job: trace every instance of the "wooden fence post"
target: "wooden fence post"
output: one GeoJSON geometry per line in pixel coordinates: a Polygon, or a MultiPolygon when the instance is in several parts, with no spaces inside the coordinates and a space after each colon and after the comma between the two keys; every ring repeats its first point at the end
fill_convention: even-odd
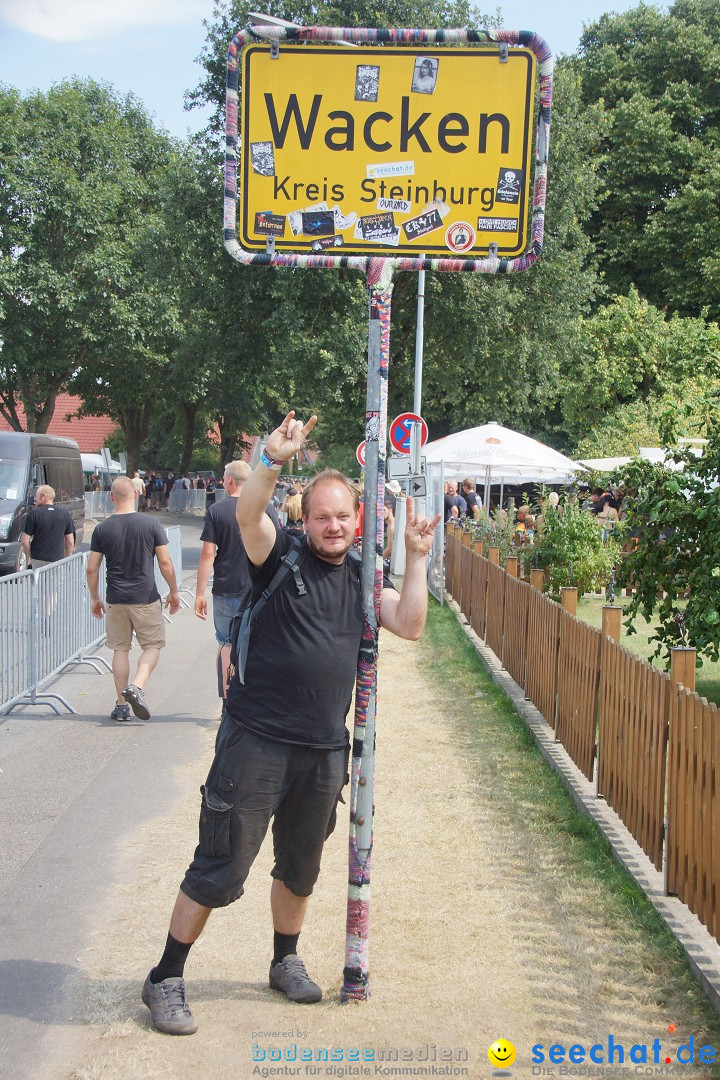
{"type": "Polygon", "coordinates": [[[622,607],[615,605],[604,605],[602,609],[602,635],[610,637],[617,642],[620,642],[621,636],[621,625],[622,607]]]}
{"type": "Polygon", "coordinates": [[[495,546],[490,546],[488,556],[489,562],[499,565],[500,561],[500,551],[499,547],[495,546]]]}
{"type": "Polygon", "coordinates": [[[561,587],[561,603],[563,609],[573,615],[577,614],[577,587],[561,587]]]}
{"type": "Polygon", "coordinates": [[[694,693],[696,686],[696,648],[674,647],[671,650],[671,658],[670,677],[673,684],[680,683],[694,693]]]}
{"type": "Polygon", "coordinates": [[[506,564],[505,568],[508,575],[514,578],[518,578],[518,568],[519,560],[517,556],[508,556],[506,560],[506,564]]]}
{"type": "Polygon", "coordinates": [[[542,593],[544,582],[544,569],[530,569],[530,585],[542,593]]]}
{"type": "Polygon", "coordinates": [[[476,540],[473,545],[473,549],[476,554],[483,555],[483,544],[482,540],[476,540]]]}

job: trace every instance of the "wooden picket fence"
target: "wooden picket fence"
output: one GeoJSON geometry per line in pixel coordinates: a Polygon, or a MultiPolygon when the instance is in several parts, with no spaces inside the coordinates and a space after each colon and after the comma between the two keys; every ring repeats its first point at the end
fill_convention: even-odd
{"type": "Polygon", "coordinates": [[[512,576],[483,556],[480,543],[472,550],[467,535],[450,526],[446,538],[446,586],[477,633],[555,731],[555,736],[587,779],[596,779],[597,788],[659,871],[665,865],[667,894],[678,896],[720,942],[720,720],[717,707],[679,684],[593,627],[582,622],[527,583],[512,576]]]}

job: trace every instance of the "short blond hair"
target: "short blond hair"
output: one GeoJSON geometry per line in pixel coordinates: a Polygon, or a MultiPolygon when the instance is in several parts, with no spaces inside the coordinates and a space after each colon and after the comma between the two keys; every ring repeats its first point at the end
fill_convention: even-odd
{"type": "Polygon", "coordinates": [[[129,477],[120,475],[113,480],[111,487],[111,491],[114,496],[116,501],[123,502],[134,500],[136,494],[136,490],[129,477]]]}
{"type": "Polygon", "coordinates": [[[223,476],[229,476],[235,484],[242,484],[247,480],[252,471],[248,463],[242,460],[234,460],[225,465],[223,476]]]}
{"type": "Polygon", "coordinates": [[[44,484],[37,487],[36,492],[36,496],[46,496],[50,501],[54,501],[56,492],[50,485],[44,484]]]}
{"type": "Polygon", "coordinates": [[[310,502],[313,491],[318,485],[329,483],[337,483],[346,488],[353,500],[354,513],[357,514],[359,507],[359,495],[356,485],[342,473],[337,470],[328,468],[315,475],[305,486],[301,500],[303,516],[307,518],[309,514],[310,502]]]}

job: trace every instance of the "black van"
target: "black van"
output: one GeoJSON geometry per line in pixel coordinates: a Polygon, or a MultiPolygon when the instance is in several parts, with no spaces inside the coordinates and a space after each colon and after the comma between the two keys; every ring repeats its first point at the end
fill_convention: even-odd
{"type": "Polygon", "coordinates": [[[34,503],[34,491],[42,484],[49,484],[55,491],[55,505],[64,507],[70,513],[76,528],[76,545],[82,543],[84,528],[84,481],[79,447],[75,441],[60,437],[20,432],[0,432],[0,574],[13,573],[25,568],[25,558],[20,541],[28,511],[34,503]]]}

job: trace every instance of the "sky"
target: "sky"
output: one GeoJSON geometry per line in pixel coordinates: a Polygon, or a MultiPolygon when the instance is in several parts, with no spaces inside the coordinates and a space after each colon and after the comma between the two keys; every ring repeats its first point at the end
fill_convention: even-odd
{"type": "MultiPolygon", "coordinates": [[[[142,101],[158,126],[180,139],[202,128],[210,112],[206,109],[183,110],[183,93],[197,86],[203,72],[197,61],[205,41],[204,20],[212,20],[213,0],[0,0],[0,81],[25,92],[37,87],[44,91],[63,78],[78,76],[111,83],[120,94],[131,92],[142,101]]],[[[638,0],[549,0],[544,3],[533,0],[494,0],[476,5],[482,10],[501,9],[504,26],[511,29],[531,29],[543,36],[556,56],[576,50],[583,27],[605,12],[626,10],[637,5],[638,0]]],[[[667,3],[657,3],[665,11],[667,3]]]]}

